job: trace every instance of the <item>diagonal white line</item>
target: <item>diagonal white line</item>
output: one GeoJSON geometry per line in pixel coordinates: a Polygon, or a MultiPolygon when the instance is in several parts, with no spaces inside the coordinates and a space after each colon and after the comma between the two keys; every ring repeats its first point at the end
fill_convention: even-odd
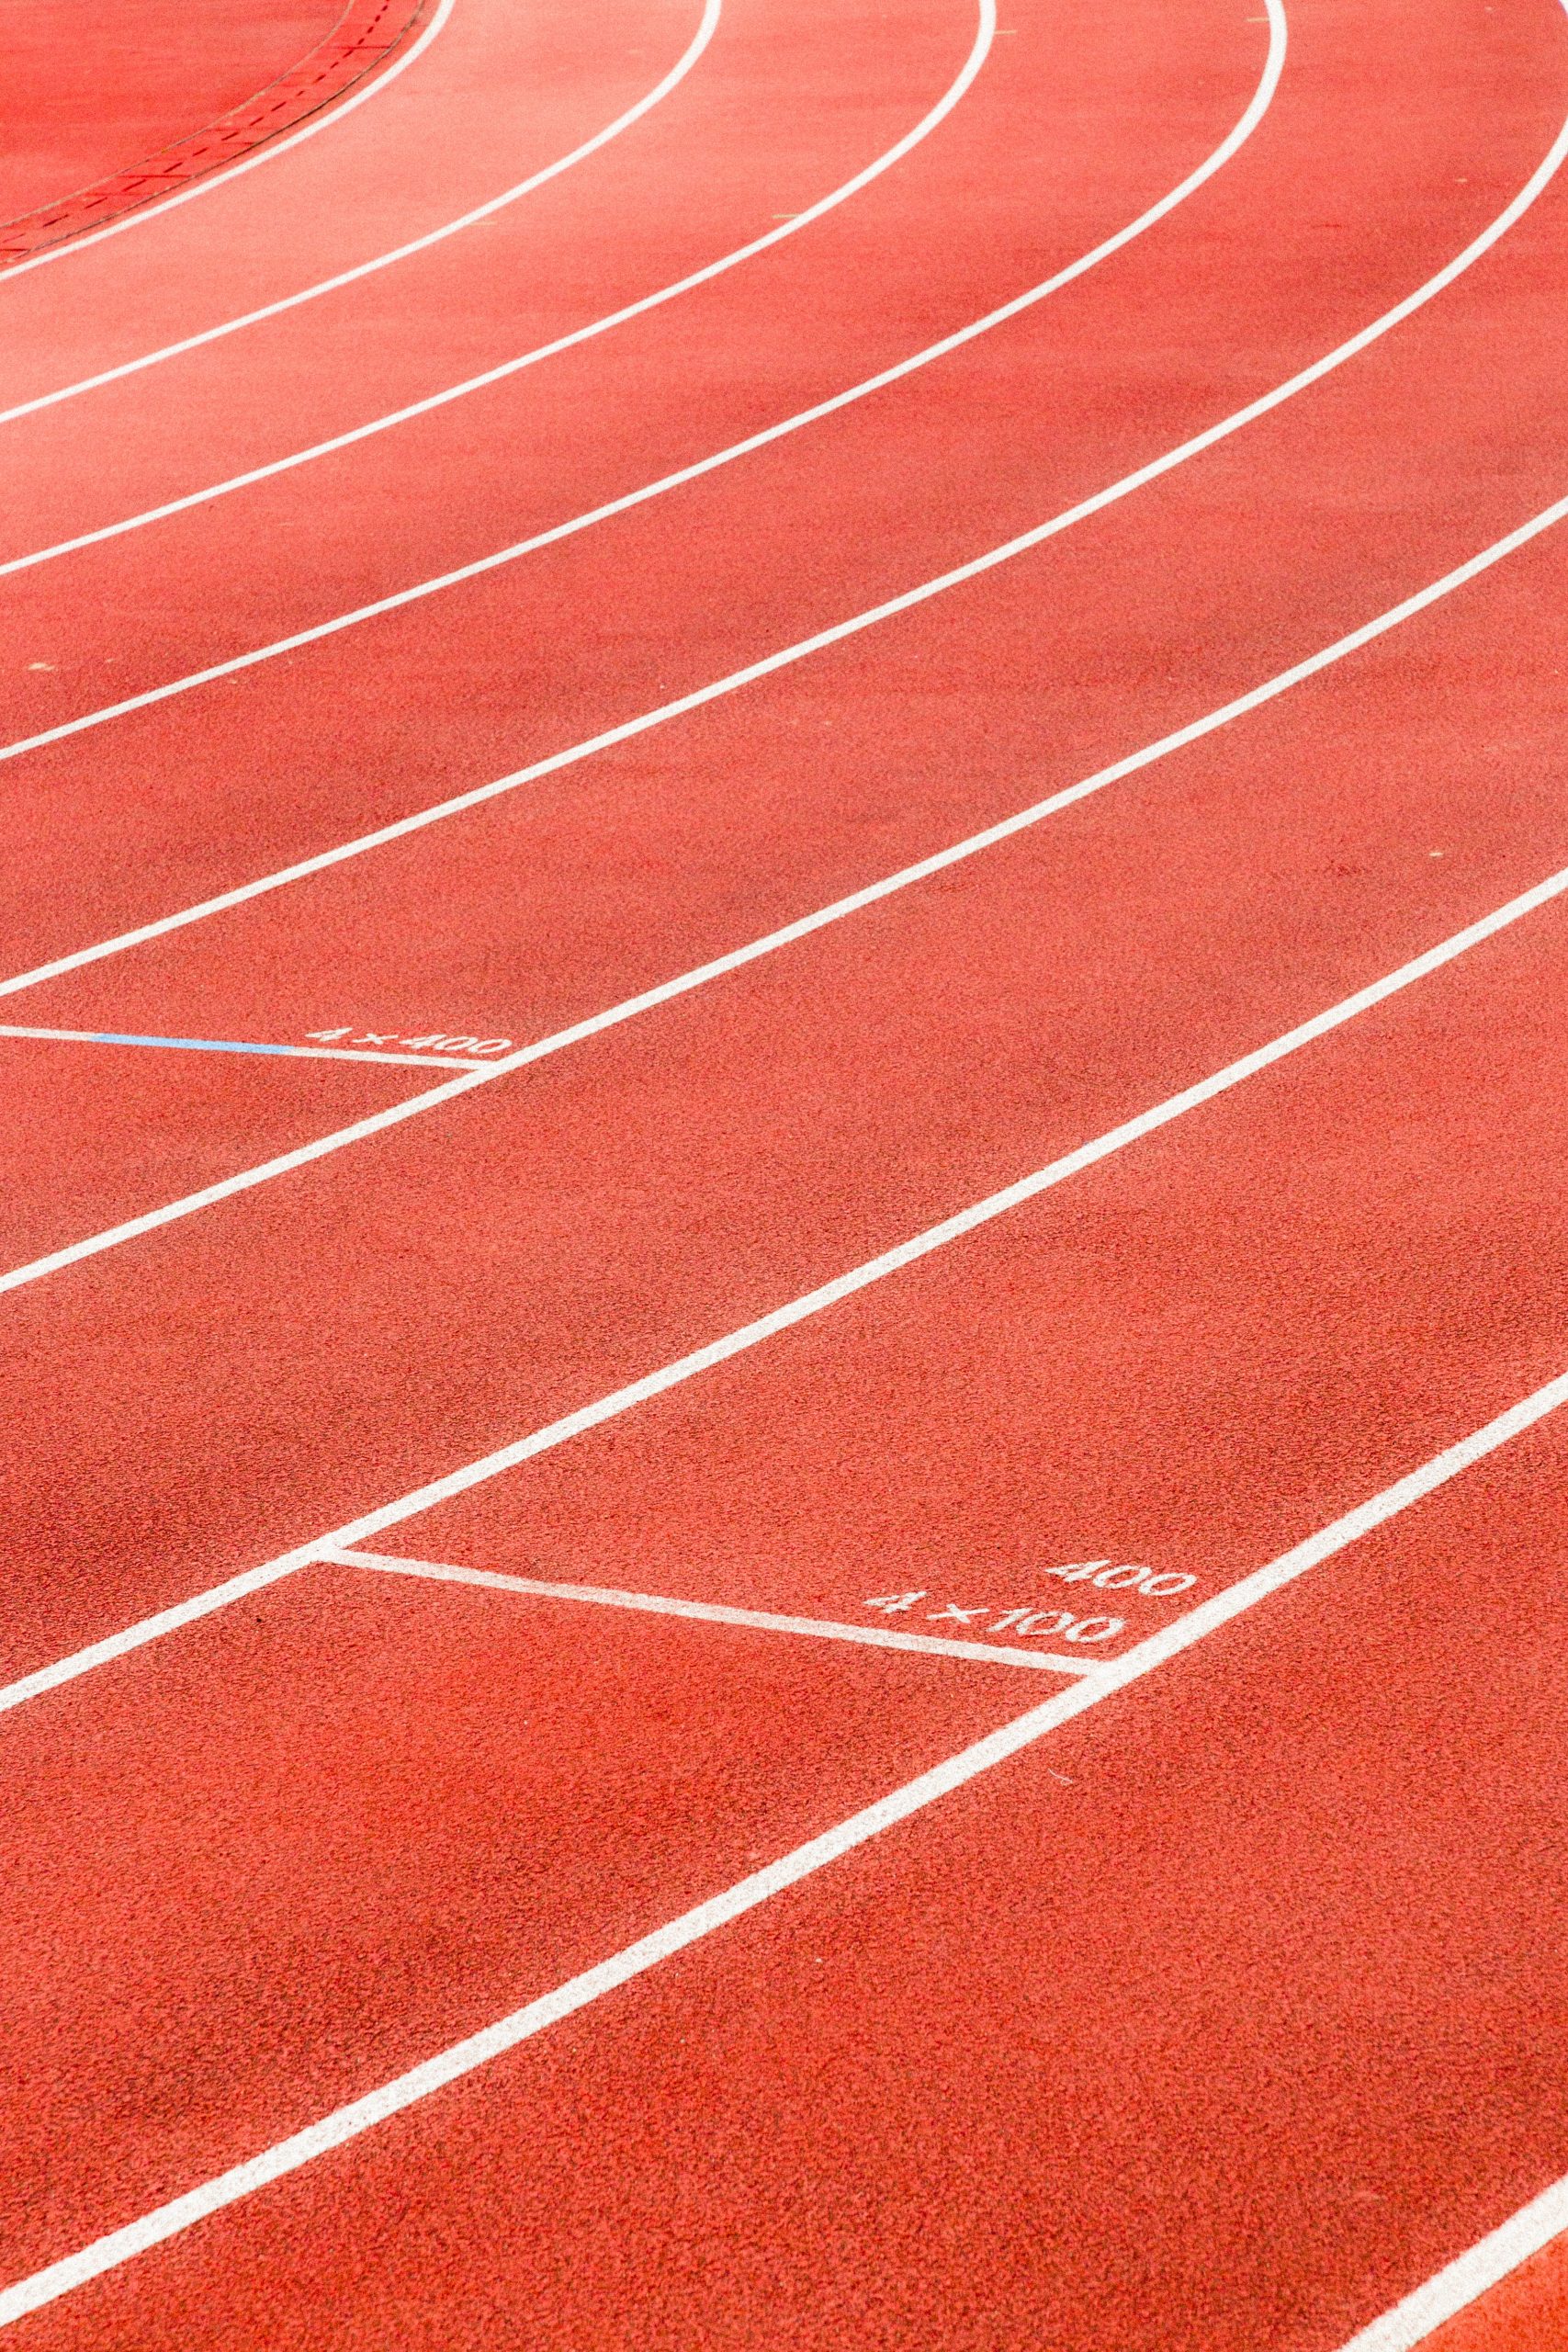
{"type": "MultiPolygon", "coordinates": [[[[1225,1093],[1393,997],[1568,891],[1567,867],[1378,980],[1207,1077],[991,1195],[762,1316],[519,1439],[181,1604],[151,1617],[0,1689],[0,1712],[5,1712],[317,1560],[324,1549],[363,1548],[369,1539],[650,1400],[792,1329],[976,1230],[1225,1093]]],[[[444,1092],[483,1082],[482,1074],[453,1082],[444,1092]]],[[[1126,1660],[1113,1660],[1101,1672],[1120,1675],[1126,1660]]],[[[1203,1608],[1224,1610],[1227,1596],[1220,1596],[1203,1608]]],[[[1201,1609],[1179,1623],[1203,1621],[1201,1609]]]]}
{"type": "Polygon", "coordinates": [[[423,53],[443,29],[452,14],[455,0],[440,0],[431,20],[412,43],[388,66],[293,131],[253,153],[174,194],[116,220],[11,265],[0,272],[0,284],[20,277],[31,270],[81,252],[108,238],[159,219],[189,200],[207,194],[272,160],[325,129],[334,127],[354,110],[382,92],[423,53]]]}
{"type": "MultiPolygon", "coordinates": [[[[721,0],[705,0],[698,30],[674,66],[639,100],[575,149],[464,214],[392,249],[274,301],[0,412],[0,427],[79,395],[137,374],[340,289],[434,246],[491,217],[582,162],[638,121],[682,81],[711,41],[719,21],[721,0]]],[[[143,217],[160,217],[182,198],[174,198],[144,215],[132,215],[114,229],[143,217]]],[[[93,239],[85,238],[55,251],[79,251],[93,239]]],[[[392,78],[390,71],[362,95],[368,96],[392,78]]],[[[219,181],[216,175],[212,182],[198,182],[187,194],[195,195],[219,181]]],[[[14,277],[33,264],[23,263],[2,274],[14,277]]],[[[346,105],[326,119],[336,122],[347,109],[346,105]]],[[[450,0],[446,0],[441,22],[450,11],[450,0]]],[[[412,62],[412,50],[401,62],[412,62]]]]}
{"type": "MultiPolygon", "coordinates": [[[[1568,2230],[1568,2178],[1556,2181],[1478,2243],[1355,2335],[1341,2352],[1409,2352],[1430,2338],[1437,2330],[1568,2230]]],[[[1543,2341],[1539,2352],[1548,2352],[1543,2341]]]]}
{"type": "MultiPolygon", "coordinates": [[[[172,1606],[0,1688],[0,1713],[4,1713],[59,1688],[87,1672],[111,1663],[156,1640],[161,1639],[261,1590],[317,1562],[322,1546],[310,1543],[172,1606]]],[[[346,1537],[355,1532],[352,1528],[342,1531],[346,1537]]]]}
{"type": "MultiPolygon", "coordinates": [[[[1284,61],[1287,27],[1281,0],[1266,0],[1270,30],[1263,74],[1245,113],[1213,153],[1164,198],[1084,255],[981,318],[863,381],[643,487],[407,593],[410,596],[425,594],[506,565],[674,490],[859,401],[931,364],[1045,300],[1125,246],[1166,216],[1227,163],[1269,108],[1284,61]]],[[[800,227],[851,191],[844,190],[720,263],[525,354],[326,440],[116,522],[0,562],[0,577],[21,571],[194,509],[351,447],[488,388],[654,309],[800,227]]],[[[994,17],[983,10],[982,36],[987,44],[994,34],[994,17]]],[[[381,607],[364,607],[363,616],[381,607]]]]}
{"type": "MultiPolygon", "coordinates": [[[[122,2265],[413,2107],[780,1894],[1010,1758],[1206,1637],[1431,1493],[1568,1401],[1566,1373],[1353,1510],[1130,1652],[818,1836],[560,1985],[274,2145],[0,2292],[0,2325],[7,2324],[122,2265]]],[[[1346,2352],[1403,2352],[1416,2337],[1359,2337],[1346,2352]]],[[[1562,2189],[1543,2217],[1561,2226],[1562,2189]]]]}
{"type": "Polygon", "coordinates": [[[784,1634],[821,1637],[865,1645],[1082,1675],[1102,1671],[1102,1661],[1054,1655],[1000,1644],[918,1634],[901,1630],[745,1609],[613,1589],[538,1580],[512,1575],[324,1544],[316,1555],[320,1561],[527,1595],[784,1634]]]}
{"type": "MultiPolygon", "coordinates": [[[[998,844],[1244,716],[1415,616],[1525,545],[1568,514],[1568,498],[1550,507],[1443,577],[1356,630],[1204,717],[983,831],[737,948],[521,1048],[472,1073],[416,1094],[332,1133],[0,1275],[0,1292],[18,1288],[366,1141],[472,1088],[526,1067],[691,992],[998,844]]],[[[84,952],[0,985],[0,998],[96,957],[108,949],[84,952]]],[[[186,920],[175,917],[112,945],[134,944],[186,920]]]]}

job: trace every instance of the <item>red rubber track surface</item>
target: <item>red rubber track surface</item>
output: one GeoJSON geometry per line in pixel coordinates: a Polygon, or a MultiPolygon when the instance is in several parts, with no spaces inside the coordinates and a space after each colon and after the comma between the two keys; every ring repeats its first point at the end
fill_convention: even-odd
{"type": "Polygon", "coordinates": [[[1432,2339],[1436,2352],[1529,2352],[1529,2346],[1550,2344],[1568,2328],[1568,2260],[1560,2239],[1548,2246],[1500,2283],[1483,2301],[1450,2319],[1432,2339]]]}
{"type": "Polygon", "coordinates": [[[240,8],[213,0],[102,0],[89,13],[62,0],[40,0],[8,18],[6,95],[0,118],[6,131],[0,158],[0,255],[11,256],[26,215],[51,208],[225,116],[285,74],[330,33],[344,13],[340,0],[250,0],[240,8]]]}
{"type": "MultiPolygon", "coordinates": [[[[120,219],[235,162],[329,106],[391,56],[422,13],[417,0],[353,0],[313,45],[239,104],[127,165],[119,164],[64,197],[53,196],[0,228],[0,266],[120,219]]],[[[142,111],[124,106],[126,64],[153,47],[159,100],[168,103],[166,47],[172,31],[189,34],[190,17],[184,11],[175,28],[160,24],[157,10],[142,8],[115,58],[117,103],[107,119],[96,111],[96,95],[62,91],[57,74],[66,47],[58,28],[43,28],[50,115],[72,110],[59,127],[64,137],[47,151],[50,165],[64,162],[90,123],[95,137],[115,134],[124,142],[144,135],[142,111]]],[[[192,64],[206,81],[213,67],[211,30],[203,26],[206,36],[192,64]]],[[[310,31],[311,23],[290,9],[288,30],[310,31]]],[[[236,62],[227,76],[231,87],[245,69],[236,62]]],[[[94,68],[101,77],[107,62],[99,51],[94,68]]],[[[269,12],[265,31],[278,33],[269,12]]]]}
{"type": "MultiPolygon", "coordinates": [[[[73,1660],[58,1685],[7,1705],[1,1921],[16,2088],[0,2166],[4,2293],[551,1992],[1042,1702],[1077,1685],[998,1657],[912,1654],[839,1637],[870,1631],[1027,1644],[996,1623],[1100,1611],[1113,1631],[1069,1659],[1116,1661],[1568,1368],[1568,912],[1562,895],[1057,1186],[528,1460],[427,1502],[354,1547],[388,1561],[655,1597],[698,1614],[611,1607],[344,1562],[305,1564],[223,1608],[92,1665],[122,1629],[292,1553],[739,1329],[1158,1106],[1568,867],[1562,793],[1566,539],[1551,529],[1373,642],[1029,829],[671,1001],[224,1198],[55,1267],[34,1262],[423,1094],[463,1038],[522,1046],[590,1019],[1100,772],[1356,630],[1568,492],[1561,467],[1568,185],[1552,178],[1490,251],[1361,352],[1234,435],[1010,561],[722,697],[514,789],[141,944],[0,995],[0,1289],[10,1442],[1,1518],[6,1684],[73,1660]],[[153,1038],[434,1056],[434,1066],[162,1049],[153,1038]],[[1068,1563],[1148,1563],[1180,1597],[1052,1579],[1068,1563]],[[703,1611],[815,1621],[827,1639],[703,1611]]],[[[900,2352],[1337,2352],[1564,2174],[1562,1560],[1568,1544],[1568,1423],[1545,1418],[1197,1647],[435,2094],[16,2318],[18,2346],[898,2346],[900,2352]]],[[[1554,0],[1295,0],[1278,93],[1226,164],[1145,233],[1014,319],[874,395],[549,548],[33,750],[22,740],[272,642],[586,513],[860,382],[1072,263],[1178,186],[1247,107],[1271,27],[1240,0],[1183,0],[1125,17],[1082,0],[1005,6],[974,85],[939,125],[801,234],[592,340],[251,488],[0,580],[0,984],[584,742],[899,594],[1065,511],[1292,378],[1416,289],[1486,229],[1540,164],[1568,113],[1568,26],[1554,0]]],[[[955,0],[727,0],[711,43],[668,95],[601,148],[480,224],[238,331],[1,425],[9,497],[1,560],[265,465],[572,332],[762,235],[822,199],[905,137],[989,28],[955,0]]],[[[370,262],[513,187],[613,122],[670,72],[698,28],[691,0],[467,1],[383,101],[137,234],[1,288],[0,397],[28,401],[370,262]]],[[[1561,2243],[1456,2316],[1387,2341],[1441,2352],[1548,2352],[1564,2330],[1561,2243]]]]}

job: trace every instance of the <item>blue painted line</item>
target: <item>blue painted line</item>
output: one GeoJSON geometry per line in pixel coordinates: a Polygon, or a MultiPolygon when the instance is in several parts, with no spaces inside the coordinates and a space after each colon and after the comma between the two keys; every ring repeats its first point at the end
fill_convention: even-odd
{"type": "Polygon", "coordinates": [[[34,1039],[44,1042],[102,1043],[139,1047],[164,1048],[420,1067],[466,1072],[489,1069],[496,1065],[455,1057],[324,1047],[278,1043],[209,1039],[126,1033],[74,1031],[0,1023],[0,1039],[34,1039]]]}
{"type": "Polygon", "coordinates": [[[299,1049],[281,1045],[160,1036],[150,1036],[114,1033],[91,1033],[91,1041],[142,1046],[157,1046],[234,1053],[292,1056],[299,1049]]]}

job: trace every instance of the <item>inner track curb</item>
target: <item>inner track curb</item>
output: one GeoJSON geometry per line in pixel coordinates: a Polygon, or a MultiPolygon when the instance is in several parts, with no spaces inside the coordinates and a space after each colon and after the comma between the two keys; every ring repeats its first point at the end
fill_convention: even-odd
{"type": "Polygon", "coordinates": [[[327,37],[279,77],[229,113],[136,164],[0,226],[0,269],[165,198],[249,154],[336,101],[400,51],[427,14],[432,0],[352,0],[327,37]]]}

